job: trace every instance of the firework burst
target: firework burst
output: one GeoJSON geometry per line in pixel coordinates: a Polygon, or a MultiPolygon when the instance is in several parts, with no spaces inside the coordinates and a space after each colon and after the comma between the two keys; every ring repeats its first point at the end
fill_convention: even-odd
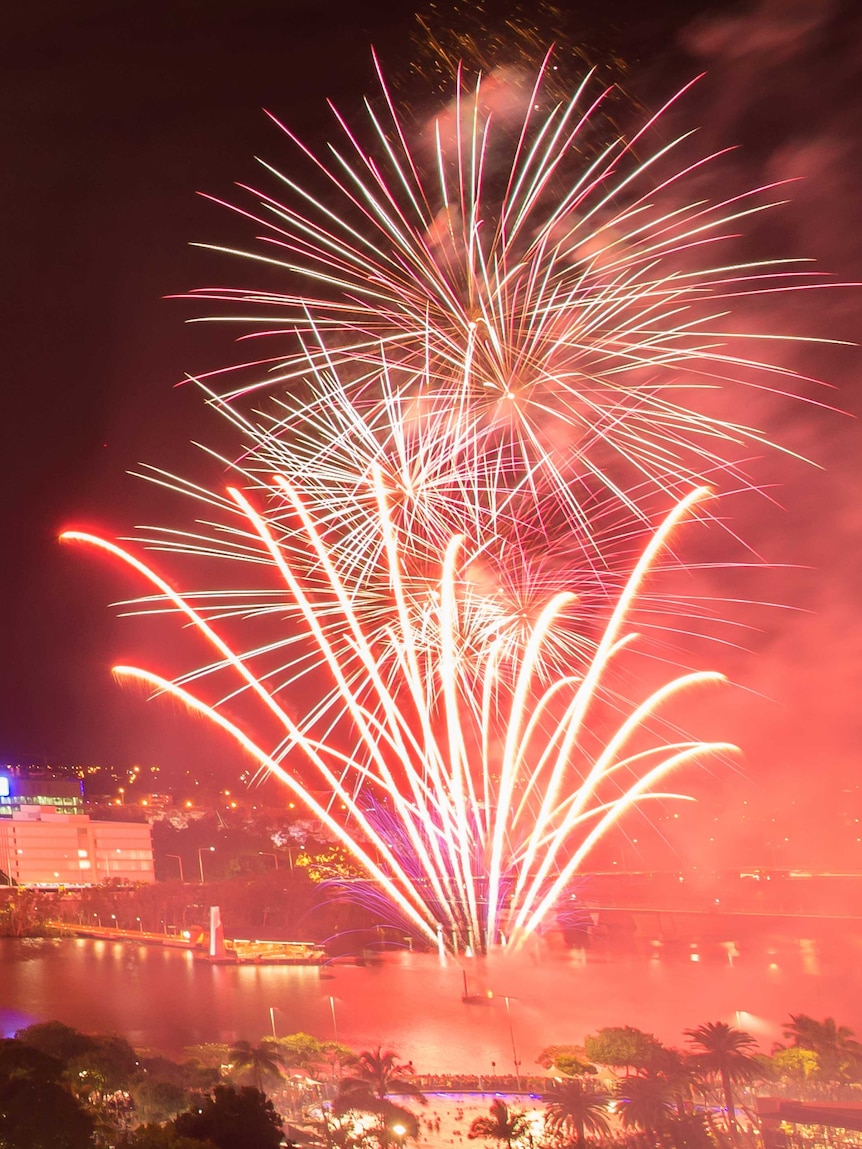
{"type": "MultiPolygon", "coordinates": [[[[147,477],[195,499],[205,511],[191,532],[142,527],[136,539],[152,549],[223,562],[229,574],[218,589],[181,593],[130,549],[77,531],[64,536],[108,551],[148,579],[152,591],[130,609],[179,614],[211,648],[210,662],[173,679],[126,665],[116,673],[172,696],[228,733],[260,766],[281,778],[366,870],[374,897],[384,896],[425,940],[486,951],[505,939],[518,945],[547,920],[594,844],[630,810],[665,794],[663,781],[678,766],[734,748],[687,738],[672,725],[670,705],[681,692],[721,680],[714,673],[684,673],[654,691],[620,688],[620,665],[637,639],[631,616],[652,594],[644,584],[667,559],[669,539],[681,519],[706,516],[704,479],[745,487],[744,455],[766,443],[757,429],[711,414],[705,391],[789,384],[787,372],[739,354],[723,313],[735,297],[802,286],[793,267],[711,259],[747,215],[764,207],[764,190],[711,203],[697,190],[709,156],[670,173],[667,164],[682,140],[648,151],[654,119],[632,138],[596,147],[591,128],[600,101],[586,80],[570,101],[549,105],[539,74],[515,116],[502,114],[493,78],[459,83],[451,105],[414,149],[383,84],[379,107],[367,104],[368,143],[339,117],[341,140],[323,161],[299,144],[325,188],[319,195],[278,173],[288,202],[260,195],[263,247],[246,254],[288,277],[287,293],[208,288],[196,295],[246,306],[229,317],[259,338],[286,339],[288,350],[199,381],[244,442],[239,458],[221,460],[235,477],[225,494],[150,468],[147,477]],[[238,619],[264,626],[264,638],[242,647],[229,638],[238,619]],[[261,709],[261,727],[232,715],[237,697],[261,709]],[[256,584],[239,589],[239,569],[256,574],[256,584]],[[251,732],[276,723],[272,744],[251,732]]],[[[684,630],[700,608],[677,604],[673,626],[684,630]]]]}
{"type": "MultiPolygon", "coordinates": [[[[732,243],[746,217],[770,207],[775,189],[761,188],[712,203],[702,193],[703,173],[719,156],[699,157],[676,169],[671,163],[687,136],[648,150],[658,115],[631,137],[596,147],[590,129],[607,92],[593,94],[589,76],[569,102],[547,105],[542,74],[505,115],[494,76],[469,86],[461,77],[452,105],[430,126],[422,148],[413,150],[381,78],[381,107],[367,104],[368,124],[356,131],[338,116],[341,139],[319,158],[287,132],[324,183],[319,197],[266,164],[285,189],[284,201],[258,191],[259,211],[233,208],[263,229],[259,248],[236,253],[284,272],[298,290],[286,293],[209,288],[193,295],[249,307],[219,319],[250,327],[254,339],[286,336],[302,343],[299,352],[246,364],[226,396],[285,385],[294,391],[282,428],[294,467],[331,450],[333,440],[289,436],[290,427],[326,420],[319,388],[305,405],[295,384],[312,373],[335,374],[347,415],[375,433],[422,437],[436,470],[441,450],[454,456],[446,469],[469,490],[471,506],[526,478],[539,497],[559,502],[567,530],[577,525],[589,537],[588,504],[602,488],[632,512],[657,488],[680,495],[706,480],[745,482],[738,468],[740,452],[763,450],[765,438],[756,428],[705,413],[702,392],[711,388],[789,386],[790,372],[738,353],[744,339],[728,331],[728,310],[741,296],[807,287],[810,274],[792,262],[738,262],[732,243]]],[[[419,451],[413,475],[420,474],[427,452],[419,451]]]]}
{"type": "Polygon", "coordinates": [[[276,641],[254,651],[235,653],[211,616],[224,612],[224,598],[181,594],[126,549],[92,535],[68,531],[65,540],[84,542],[114,555],[149,580],[159,599],[191,623],[217,655],[207,674],[230,671],[247,693],[283,731],[276,751],[264,749],[225,713],[228,698],[207,702],[200,690],[201,671],[173,681],[138,667],[118,666],[114,673],[171,695],[227,732],[262,767],[275,773],[351,852],[412,928],[434,943],[439,929],[453,945],[485,950],[501,940],[519,944],[544,921],[596,841],[627,812],[648,799],[678,797],[659,788],[669,772],[684,764],[734,747],[690,740],[649,742],[650,724],[679,692],[722,679],[715,673],[695,673],[676,678],[625,711],[599,750],[590,752],[587,731],[595,712],[612,693],[610,669],[636,637],[624,629],[633,601],[675,525],[706,492],[694,491],[661,524],[633,569],[597,643],[583,648],[564,676],[543,671],[544,652],[571,596],[561,592],[545,602],[535,622],[508,629],[501,620],[463,625],[476,597],[464,572],[461,536],[445,545],[436,583],[419,596],[416,584],[406,581],[380,471],[372,476],[378,504],[378,530],[392,592],[387,626],[367,633],[352,604],[353,590],[338,573],[321,532],[300,494],[278,475],[273,484],[301,522],[316,580],[313,588],[297,573],[278,541],[277,528],[235,487],[227,492],[305,625],[294,628],[287,649],[301,641],[304,655],[279,662],[286,644],[276,641]],[[292,714],[297,664],[311,658],[330,680],[330,690],[297,721],[292,714]],[[312,781],[298,781],[310,769],[312,781]]]}

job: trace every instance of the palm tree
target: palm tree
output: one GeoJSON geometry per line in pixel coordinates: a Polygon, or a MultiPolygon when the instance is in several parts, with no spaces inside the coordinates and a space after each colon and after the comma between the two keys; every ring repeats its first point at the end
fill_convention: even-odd
{"type": "Polygon", "coordinates": [[[570,1136],[574,1133],[577,1146],[584,1146],[586,1132],[606,1135],[609,1131],[606,1115],[609,1099],[607,1095],[596,1090],[580,1078],[562,1082],[556,1082],[545,1096],[546,1109],[545,1128],[552,1133],[564,1133],[570,1136]]]}
{"type": "Polygon", "coordinates": [[[234,1043],[229,1052],[229,1060],[232,1072],[240,1074],[246,1071],[250,1072],[257,1090],[263,1093],[262,1080],[264,1076],[281,1077],[283,1061],[278,1049],[270,1042],[265,1041],[257,1046],[253,1046],[248,1041],[240,1040],[234,1043]]]}
{"type": "Polygon", "coordinates": [[[663,1046],[656,1054],[652,1069],[666,1082],[675,1102],[678,1116],[683,1117],[687,1110],[687,1104],[692,1098],[693,1089],[698,1079],[698,1073],[690,1058],[680,1050],[663,1046]]]}
{"type": "Polygon", "coordinates": [[[378,1118],[377,1138],[382,1146],[403,1141],[404,1137],[418,1136],[418,1124],[414,1114],[388,1100],[391,1094],[408,1095],[425,1105],[426,1099],[414,1082],[409,1079],[413,1069],[398,1062],[397,1054],[390,1050],[384,1051],[379,1046],[375,1049],[361,1052],[351,1067],[351,1075],[341,1079],[332,1107],[333,1114],[340,1115],[352,1110],[373,1114],[378,1118]]]}
{"type": "Polygon", "coordinates": [[[720,1079],[729,1132],[735,1143],[738,1139],[738,1129],[736,1121],[732,1086],[734,1082],[750,1082],[762,1069],[752,1053],[757,1043],[751,1035],[722,1022],[710,1023],[684,1032],[694,1048],[691,1060],[694,1066],[710,1076],[716,1076],[720,1079]]]}
{"type": "Polygon", "coordinates": [[[793,1040],[793,1046],[816,1053],[824,1075],[838,1081],[852,1078],[862,1058],[862,1045],[854,1039],[854,1031],[847,1026],[837,1024],[834,1018],[828,1017],[821,1022],[805,1014],[791,1015],[784,1029],[785,1037],[793,1040]]]}
{"type": "Polygon", "coordinates": [[[627,1129],[636,1128],[657,1138],[661,1132],[667,1125],[674,1108],[674,1096],[672,1087],[666,1078],[653,1072],[640,1076],[629,1077],[618,1083],[616,1092],[618,1109],[623,1127],[627,1129]]]}
{"type": "Polygon", "coordinates": [[[381,1100],[392,1094],[412,1096],[424,1103],[425,1099],[420,1090],[410,1078],[413,1068],[399,1063],[397,1054],[390,1050],[383,1051],[380,1045],[374,1049],[360,1052],[351,1068],[351,1075],[342,1080],[340,1091],[362,1092],[381,1100]]]}
{"type": "Polygon", "coordinates": [[[487,1137],[504,1143],[511,1149],[512,1145],[525,1137],[529,1139],[529,1121],[525,1114],[510,1111],[505,1103],[500,1098],[495,1098],[490,1105],[490,1116],[474,1118],[468,1133],[468,1139],[472,1140],[487,1137]]]}

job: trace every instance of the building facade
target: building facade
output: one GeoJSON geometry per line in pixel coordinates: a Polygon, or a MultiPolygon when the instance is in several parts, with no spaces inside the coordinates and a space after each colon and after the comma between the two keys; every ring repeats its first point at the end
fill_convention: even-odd
{"type": "Polygon", "coordinates": [[[84,814],[83,783],[79,780],[46,777],[42,775],[0,772],[0,819],[9,818],[23,807],[37,806],[67,814],[84,814]]]}
{"type": "Polygon", "coordinates": [[[47,887],[93,885],[112,880],[124,883],[154,882],[152,831],[149,823],[96,821],[84,814],[80,788],[77,783],[58,780],[25,779],[0,773],[0,883],[9,885],[47,887]]]}

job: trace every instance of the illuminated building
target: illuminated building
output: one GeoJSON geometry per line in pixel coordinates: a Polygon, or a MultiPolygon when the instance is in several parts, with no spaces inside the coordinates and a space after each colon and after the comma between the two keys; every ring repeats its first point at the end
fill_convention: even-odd
{"type": "Polygon", "coordinates": [[[81,812],[80,788],[72,795],[78,784],[69,782],[47,782],[0,775],[0,881],[10,885],[51,887],[92,885],[111,880],[127,883],[154,882],[152,828],[146,823],[95,821],[81,812]]]}
{"type": "Polygon", "coordinates": [[[0,818],[8,818],[24,807],[39,807],[52,809],[58,813],[83,815],[83,784],[80,780],[49,777],[0,773],[0,818]]]}

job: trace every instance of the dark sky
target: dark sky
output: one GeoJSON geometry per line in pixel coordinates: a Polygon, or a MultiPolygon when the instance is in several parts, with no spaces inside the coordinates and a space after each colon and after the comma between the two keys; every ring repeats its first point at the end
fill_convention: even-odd
{"type": "MultiPolygon", "coordinates": [[[[215,764],[227,780],[239,770],[228,748],[185,718],[119,690],[108,667],[140,647],[141,625],[116,621],[106,604],[134,589],[94,558],[56,543],[62,526],[94,524],[118,534],[172,514],[149,487],[125,474],[141,460],[193,472],[187,440],[213,437],[198,397],[176,380],[232,361],[230,331],[184,324],[194,306],[162,297],[233,276],[233,268],[188,245],[193,239],[221,242],[237,233],[234,221],[194,192],[229,195],[233,181],[256,178],[255,154],[281,162],[288,151],[260,109],[268,107],[306,139],[320,140],[327,129],[326,97],[350,111],[372,84],[371,43],[397,68],[410,50],[411,4],[348,4],[340,0],[62,0],[34,1],[7,9],[0,46],[0,201],[5,234],[2,277],[4,433],[2,680],[0,684],[0,762],[158,762],[169,772],[215,764]]],[[[857,863],[826,851],[831,820],[861,815],[857,786],[860,742],[860,437],[854,420],[797,406],[764,403],[760,411],[735,414],[765,424],[771,436],[828,468],[778,467],[780,510],[762,503],[742,515],[741,529],[777,568],[759,593],[796,609],[765,614],[747,644],[755,654],[729,656],[726,669],[747,688],[727,703],[727,733],[746,747],[745,773],[712,780],[709,800],[722,810],[749,800],[764,817],[815,810],[808,828],[796,817],[791,836],[823,843],[828,864],[857,863]]],[[[862,29],[856,5],[817,0],[755,0],[738,4],[609,0],[601,5],[570,5],[569,19],[593,50],[623,57],[639,98],[657,100],[704,67],[709,72],[679,115],[684,126],[702,125],[707,145],[740,144],[734,165],[745,181],[803,176],[765,236],[780,253],[812,255],[840,279],[862,278],[859,218],[862,29]]],[[[847,291],[786,304],[765,318],[781,331],[803,323],[808,333],[852,339],[858,335],[859,294],[847,291]]],[[[858,413],[860,357],[854,350],[800,351],[793,365],[838,385],[835,406],[858,413]]]]}

